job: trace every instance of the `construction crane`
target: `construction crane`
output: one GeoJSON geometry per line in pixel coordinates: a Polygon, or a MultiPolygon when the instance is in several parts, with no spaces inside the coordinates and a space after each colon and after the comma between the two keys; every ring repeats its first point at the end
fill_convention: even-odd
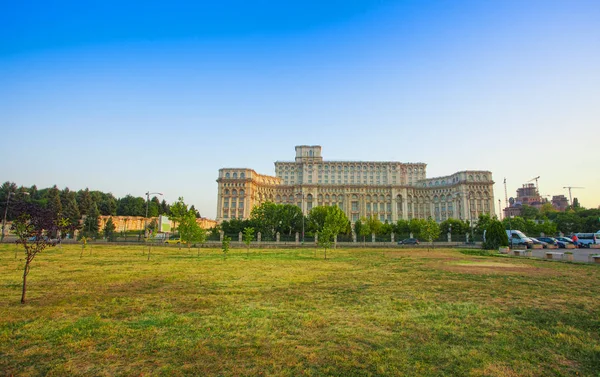
{"type": "Polygon", "coordinates": [[[571,189],[584,189],[584,187],[580,187],[566,186],[568,187],[563,187],[563,189],[568,189],[569,191],[569,193],[570,205],[573,206],[571,191],[571,189]]]}
{"type": "Polygon", "coordinates": [[[536,181],[536,188],[538,192],[539,195],[539,188],[538,181],[540,177],[541,176],[537,176],[537,177],[530,179],[532,180],[530,180],[526,182],[530,182],[534,180],[536,181]]]}

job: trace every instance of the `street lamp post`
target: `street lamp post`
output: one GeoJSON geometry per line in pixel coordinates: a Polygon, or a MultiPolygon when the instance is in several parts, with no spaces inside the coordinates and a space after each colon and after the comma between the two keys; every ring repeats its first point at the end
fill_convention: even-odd
{"type": "Polygon", "coordinates": [[[470,223],[471,233],[471,242],[474,242],[473,227],[472,220],[471,201],[471,193],[470,190],[467,194],[468,206],[470,223]]]}
{"type": "Polygon", "coordinates": [[[8,192],[7,198],[4,215],[2,223],[2,231],[1,235],[0,242],[3,242],[5,235],[5,229],[7,214],[9,203],[11,195],[15,195],[14,194],[13,192],[8,192]]]}
{"type": "Polygon", "coordinates": [[[301,210],[302,214],[302,244],[304,245],[305,240],[304,236],[305,232],[304,225],[304,196],[302,193],[302,206],[301,210]]]}
{"type": "Polygon", "coordinates": [[[147,221],[148,215],[149,199],[149,195],[153,195],[157,194],[162,196],[163,194],[158,192],[154,192],[150,193],[151,192],[146,192],[147,199],[145,217],[145,238],[148,238],[148,232],[147,221]]]}

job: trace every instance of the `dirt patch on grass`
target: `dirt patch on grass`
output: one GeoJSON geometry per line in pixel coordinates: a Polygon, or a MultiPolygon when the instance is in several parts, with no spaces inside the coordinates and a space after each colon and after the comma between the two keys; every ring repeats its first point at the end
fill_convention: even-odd
{"type": "Polygon", "coordinates": [[[460,273],[475,274],[508,274],[544,276],[556,274],[553,270],[541,268],[524,264],[516,264],[497,262],[481,261],[483,262],[472,261],[463,262],[440,263],[436,266],[442,270],[460,273]]]}

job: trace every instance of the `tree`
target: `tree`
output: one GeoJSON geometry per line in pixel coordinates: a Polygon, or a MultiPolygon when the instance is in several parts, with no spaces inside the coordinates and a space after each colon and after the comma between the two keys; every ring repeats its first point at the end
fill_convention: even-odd
{"type": "Polygon", "coordinates": [[[487,229],[492,220],[489,214],[480,214],[478,218],[477,223],[474,229],[474,233],[479,235],[483,235],[484,230],[487,229]]]}
{"type": "Polygon", "coordinates": [[[192,210],[195,214],[196,218],[201,218],[200,212],[197,210],[196,210],[194,205],[193,204],[190,208],[190,210],[192,210]]]}
{"type": "Polygon", "coordinates": [[[409,227],[410,231],[415,237],[420,234],[422,226],[423,226],[426,221],[427,220],[422,219],[414,218],[409,221],[409,227]]]}
{"type": "Polygon", "coordinates": [[[431,218],[427,219],[429,220],[424,221],[421,227],[420,232],[421,237],[425,240],[429,241],[433,248],[433,241],[439,237],[441,231],[439,226],[436,221],[431,218]]]}
{"type": "Polygon", "coordinates": [[[56,216],[55,212],[49,209],[44,209],[34,204],[26,203],[18,203],[16,206],[17,217],[12,223],[11,228],[17,236],[19,245],[23,245],[26,255],[23,273],[23,284],[22,289],[21,304],[26,303],[27,277],[30,271],[31,264],[35,257],[49,246],[53,246],[57,243],[51,239],[50,236],[60,231],[68,231],[68,227],[61,227],[65,224],[69,224],[69,222],[63,222],[56,216]]]}
{"type": "Polygon", "coordinates": [[[83,224],[82,235],[89,239],[92,238],[92,239],[97,238],[99,227],[98,225],[99,213],[95,203],[92,203],[91,208],[87,211],[88,215],[85,219],[83,224]]]}
{"type": "Polygon", "coordinates": [[[227,253],[229,251],[231,238],[229,236],[225,235],[223,238],[222,245],[222,251],[224,255],[224,259],[226,259],[227,253]]]}
{"type": "Polygon", "coordinates": [[[558,212],[553,206],[551,203],[544,203],[541,208],[540,211],[540,215],[543,216],[548,216],[552,213],[554,213],[558,212]]]}
{"type": "Polygon", "coordinates": [[[114,241],[116,237],[115,230],[115,226],[112,217],[110,217],[106,223],[104,229],[103,228],[104,237],[109,241],[114,241]]]}
{"type": "Polygon", "coordinates": [[[325,221],[325,225],[324,228],[327,228],[329,232],[331,232],[333,238],[336,239],[338,234],[347,233],[348,229],[350,225],[349,221],[346,215],[339,207],[335,206],[330,206],[332,207],[327,207],[328,211],[325,221]]]}
{"type": "Polygon", "coordinates": [[[130,195],[126,195],[125,197],[118,200],[117,207],[117,215],[122,216],[145,216],[145,199],[141,197],[134,197],[130,195]]]}
{"type": "Polygon", "coordinates": [[[490,250],[497,250],[501,246],[508,246],[509,242],[508,237],[503,225],[499,220],[494,219],[490,221],[486,230],[486,237],[484,245],[484,248],[490,250]]]}
{"type": "Polygon", "coordinates": [[[358,235],[360,235],[363,239],[363,243],[365,243],[366,239],[366,237],[372,234],[372,231],[370,226],[370,222],[364,217],[362,218],[361,219],[361,227],[360,227],[358,235]]]}
{"type": "Polygon", "coordinates": [[[179,234],[182,242],[184,242],[188,245],[188,249],[190,249],[192,243],[201,243],[205,242],[206,238],[206,232],[196,221],[195,211],[190,209],[187,213],[181,220],[179,227],[179,234]]]}
{"type": "Polygon", "coordinates": [[[249,249],[250,245],[254,238],[254,228],[250,227],[248,227],[244,229],[243,240],[247,247],[247,254],[249,257],[249,249]]]}
{"type": "Polygon", "coordinates": [[[170,218],[173,222],[173,230],[177,229],[176,228],[176,225],[181,222],[188,212],[188,208],[184,201],[184,197],[179,197],[177,202],[171,206],[170,218]]]}
{"type": "Polygon", "coordinates": [[[392,224],[389,224],[387,220],[382,224],[382,225],[380,229],[380,234],[383,235],[388,236],[392,233],[394,228],[392,224]]]}
{"type": "Polygon", "coordinates": [[[332,239],[334,236],[332,230],[325,226],[321,232],[319,232],[318,243],[319,246],[323,247],[325,259],[327,259],[327,249],[331,247],[332,243],[332,239]]]}
{"type": "Polygon", "coordinates": [[[463,221],[456,219],[450,218],[440,223],[440,229],[442,234],[446,234],[450,232],[457,235],[463,235],[469,231],[469,227],[467,223],[463,221]]]}
{"type": "Polygon", "coordinates": [[[279,219],[278,230],[286,233],[291,236],[292,232],[300,231],[302,223],[303,215],[301,210],[299,206],[288,204],[284,204],[282,205],[278,205],[278,217],[279,219]]]}
{"type": "Polygon", "coordinates": [[[375,216],[370,216],[372,217],[367,218],[365,222],[365,224],[368,228],[370,232],[369,234],[373,234],[377,235],[381,233],[382,225],[383,225],[379,219],[375,216]]]}
{"type": "Polygon", "coordinates": [[[63,217],[67,218],[70,223],[76,227],[79,225],[79,221],[81,217],[75,198],[75,195],[70,195],[66,200],[65,204],[63,206],[63,211],[62,213],[63,217]]]}
{"type": "Polygon", "coordinates": [[[274,203],[270,202],[266,202],[258,206],[254,207],[251,212],[251,217],[257,229],[264,237],[264,239],[275,239],[276,231],[280,221],[280,212],[278,206],[274,203]]]}
{"type": "Polygon", "coordinates": [[[48,209],[50,209],[55,215],[57,218],[62,212],[62,204],[60,198],[60,192],[55,184],[49,191],[48,189],[48,209]]]}
{"type": "Polygon", "coordinates": [[[521,216],[522,218],[528,220],[526,219],[532,220],[538,218],[540,215],[540,211],[535,207],[534,207],[524,204],[521,208],[521,216]]]}
{"type": "Polygon", "coordinates": [[[79,206],[79,212],[83,215],[89,215],[89,211],[91,208],[93,201],[90,192],[88,188],[84,189],[86,190],[82,190],[78,191],[77,196],[77,202],[79,206]]]}
{"type": "Polygon", "coordinates": [[[399,219],[396,224],[394,228],[394,232],[399,235],[408,235],[410,232],[410,224],[408,220],[400,219],[399,219]]]}
{"type": "Polygon", "coordinates": [[[317,206],[312,208],[308,215],[308,219],[307,220],[308,224],[308,228],[311,232],[315,233],[322,230],[325,224],[325,220],[328,212],[328,207],[324,206],[317,206]]]}

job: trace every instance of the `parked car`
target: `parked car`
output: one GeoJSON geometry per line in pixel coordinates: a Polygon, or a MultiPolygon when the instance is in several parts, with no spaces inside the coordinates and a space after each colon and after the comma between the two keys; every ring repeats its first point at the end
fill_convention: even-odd
{"type": "Polygon", "coordinates": [[[559,247],[561,248],[565,248],[567,244],[568,245],[574,245],[573,241],[570,238],[566,237],[556,237],[556,239],[559,243],[559,247]]]}
{"type": "Polygon", "coordinates": [[[542,245],[543,248],[547,248],[548,243],[539,239],[533,238],[534,237],[529,237],[533,242],[534,245],[542,245]]]}
{"type": "Polygon", "coordinates": [[[560,241],[560,242],[555,239],[556,238],[550,237],[539,237],[538,240],[544,242],[548,245],[553,245],[555,246],[564,248],[564,242],[560,241]],[[559,245],[562,244],[562,246],[559,245]]]}
{"type": "Polygon", "coordinates": [[[398,241],[398,245],[417,245],[420,243],[418,239],[414,238],[406,238],[408,239],[403,239],[405,240],[398,241]]]}
{"type": "Polygon", "coordinates": [[[527,248],[531,248],[533,244],[533,241],[519,230],[506,230],[507,235],[509,240],[509,244],[512,246],[519,245],[523,245],[527,247],[527,248]]]}
{"type": "Polygon", "coordinates": [[[170,239],[165,240],[165,243],[170,244],[177,244],[177,245],[181,243],[181,240],[179,235],[173,235],[168,238],[170,239]]]}
{"type": "Polygon", "coordinates": [[[595,233],[575,233],[578,238],[578,245],[583,248],[588,248],[593,244],[599,244],[600,242],[598,238],[595,233]]]}

